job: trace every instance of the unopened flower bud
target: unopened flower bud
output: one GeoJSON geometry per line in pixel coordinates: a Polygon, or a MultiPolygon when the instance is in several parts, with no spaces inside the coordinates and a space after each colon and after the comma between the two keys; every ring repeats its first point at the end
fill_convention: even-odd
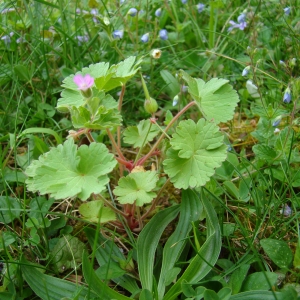
{"type": "Polygon", "coordinates": [[[172,106],[176,106],[179,100],[179,96],[177,94],[173,99],[172,106]]]}
{"type": "Polygon", "coordinates": [[[291,101],[292,95],[291,97],[291,92],[290,88],[287,88],[285,91],[283,99],[284,104],[285,103],[290,103],[291,101]]]}
{"type": "Polygon", "coordinates": [[[104,16],[106,17],[103,17],[103,22],[106,26],[110,25],[110,21],[108,17],[104,16]]]}
{"type": "Polygon", "coordinates": [[[286,67],[286,65],[284,61],[280,60],[279,63],[281,65],[285,67],[286,67]]]}
{"type": "Polygon", "coordinates": [[[250,70],[250,66],[247,66],[247,68],[246,66],[242,72],[242,76],[244,76],[248,75],[248,74],[250,70]]]}
{"type": "Polygon", "coordinates": [[[89,88],[86,90],[82,90],[80,91],[83,97],[87,99],[91,98],[93,94],[92,90],[93,89],[89,88]]]}
{"type": "Polygon", "coordinates": [[[296,58],[292,58],[289,62],[289,66],[292,68],[296,66],[296,58]]]}
{"type": "Polygon", "coordinates": [[[150,114],[154,114],[157,110],[158,108],[158,104],[157,104],[156,100],[150,97],[150,98],[145,100],[144,105],[145,110],[150,114]]]}
{"type": "Polygon", "coordinates": [[[283,9],[285,14],[286,15],[290,15],[291,9],[290,7],[287,7],[283,9]]]}
{"type": "Polygon", "coordinates": [[[277,127],[280,123],[282,119],[282,117],[281,116],[277,116],[274,120],[272,124],[273,127],[277,127]]]}

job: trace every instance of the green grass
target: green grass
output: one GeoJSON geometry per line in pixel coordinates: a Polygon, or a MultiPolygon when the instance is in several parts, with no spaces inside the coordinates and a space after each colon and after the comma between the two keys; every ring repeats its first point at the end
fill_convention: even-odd
{"type": "MultiPolygon", "coordinates": [[[[205,8],[201,13],[197,11],[197,1],[157,1],[153,0],[127,1],[100,1],[32,0],[15,2],[5,1],[0,4],[0,126],[1,155],[0,210],[1,231],[0,236],[0,257],[3,264],[0,288],[0,299],[59,299],[65,297],[76,299],[76,292],[87,299],[98,299],[100,286],[111,298],[160,299],[263,299],[299,299],[300,244],[299,239],[300,174],[299,169],[299,108],[300,82],[299,1],[203,1],[205,8]],[[177,189],[168,180],[161,163],[169,145],[167,141],[160,145],[162,156],[149,159],[144,166],[149,171],[153,162],[161,176],[154,191],[159,194],[155,209],[137,226],[121,217],[110,224],[95,223],[83,218],[79,211],[82,201],[76,197],[57,200],[27,190],[25,171],[29,164],[65,140],[69,131],[74,129],[70,115],[56,111],[64,79],[90,65],[102,62],[117,64],[132,55],[143,59],[140,71],[126,85],[122,108],[123,126],[119,130],[112,130],[112,135],[122,134],[125,128],[150,117],[144,109],[145,96],[139,75],[143,74],[151,97],[155,98],[159,107],[155,116],[159,125],[164,127],[165,115],[174,116],[193,99],[186,93],[180,92],[178,105],[172,106],[174,91],[162,77],[161,70],[171,73],[173,86],[181,88],[187,83],[179,76],[181,68],[193,77],[208,81],[213,78],[227,79],[239,95],[240,101],[232,120],[219,125],[229,148],[227,159],[204,186],[187,192],[177,189]],[[247,25],[244,30],[234,29],[228,33],[231,19],[236,22],[241,13],[245,13],[247,25]],[[163,298],[159,277],[161,273],[170,283],[163,298]],[[247,89],[246,81],[250,79],[257,88],[258,96],[254,98],[247,89]],[[131,17],[126,14],[132,6],[140,10],[137,16],[131,17]],[[124,30],[123,39],[114,39],[112,33],[116,30],[124,30]],[[281,133],[274,133],[273,121],[280,116],[282,121],[277,127],[281,133]],[[152,49],[160,49],[163,53],[158,60],[151,56],[152,49]],[[168,40],[161,40],[158,33],[162,29],[168,30],[168,40]],[[290,103],[283,103],[284,94],[290,91],[292,99],[290,103]],[[149,31],[149,42],[143,44],[139,38],[149,31]],[[188,215],[188,210],[200,214],[192,222],[188,215]],[[51,294],[56,286],[61,286],[61,295],[51,294]],[[176,231],[178,221],[183,227],[184,234],[176,231]],[[161,17],[155,17],[155,10],[162,7],[161,17]],[[166,254],[176,256],[173,266],[166,254]],[[163,232],[161,236],[154,230],[159,224],[163,232]],[[247,65],[251,68],[246,76],[241,75],[247,65]],[[283,10],[287,7],[292,9],[288,16],[283,10]],[[58,263],[61,259],[69,262],[62,266],[58,263]],[[38,283],[39,276],[44,279],[45,285],[38,283]],[[74,285],[60,279],[73,280],[74,285]],[[91,9],[97,9],[96,15],[91,14],[91,9]],[[218,254],[219,236],[222,242],[218,254]],[[191,204],[186,203],[186,197],[190,197],[191,204]],[[170,248],[163,248],[174,240],[170,248]],[[261,296],[256,296],[256,290],[261,291],[261,296]],[[201,277],[200,266],[205,271],[201,277]]],[[[117,166],[111,174],[109,188],[100,194],[91,196],[89,200],[106,199],[106,207],[125,212],[131,209],[139,218],[151,207],[150,202],[137,210],[135,206],[118,204],[113,192],[119,178],[128,172],[117,166]]],[[[95,130],[91,136],[99,143],[104,142],[111,151],[110,140],[105,130],[95,130]]],[[[134,160],[138,151],[120,140],[121,151],[128,160],[134,160]]],[[[198,120],[202,115],[194,106],[180,118],[198,120]]],[[[121,87],[108,92],[118,101],[121,87]]],[[[141,154],[145,155],[152,147],[146,142],[141,154]]],[[[79,144],[85,144],[86,140],[80,139],[79,144]]]]}

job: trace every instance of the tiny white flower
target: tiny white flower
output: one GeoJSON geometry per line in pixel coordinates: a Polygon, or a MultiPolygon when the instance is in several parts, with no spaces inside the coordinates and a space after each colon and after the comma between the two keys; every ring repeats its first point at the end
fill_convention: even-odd
{"type": "Polygon", "coordinates": [[[280,131],[280,129],[279,128],[275,128],[274,133],[275,134],[279,133],[280,131]]]}
{"type": "Polygon", "coordinates": [[[154,49],[153,51],[152,49],[151,56],[155,59],[159,59],[161,57],[162,51],[158,49],[154,49]]]}

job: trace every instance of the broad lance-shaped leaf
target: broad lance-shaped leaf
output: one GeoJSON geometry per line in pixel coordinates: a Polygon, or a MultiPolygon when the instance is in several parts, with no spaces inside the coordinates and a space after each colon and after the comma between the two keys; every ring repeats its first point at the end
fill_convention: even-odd
{"type": "Polygon", "coordinates": [[[151,124],[149,120],[143,120],[136,126],[130,126],[125,129],[124,134],[124,142],[132,145],[135,147],[141,147],[148,142],[151,142],[158,134],[159,133],[159,129],[154,125],[151,126],[151,127],[149,132],[149,128],[151,124]]]}
{"type": "Polygon", "coordinates": [[[104,129],[121,125],[122,118],[118,109],[118,105],[111,95],[105,95],[102,91],[98,97],[94,97],[88,100],[87,105],[78,107],[74,106],[69,108],[71,115],[73,126],[76,128],[101,129],[104,129]]]}
{"type": "Polygon", "coordinates": [[[176,188],[182,188],[186,189],[190,187],[196,187],[203,186],[215,172],[215,169],[220,166],[227,156],[227,148],[223,141],[225,136],[219,131],[219,127],[214,124],[203,119],[200,119],[197,124],[192,120],[181,121],[178,126],[170,142],[172,147],[167,152],[165,162],[164,160],[165,171],[168,175],[176,188]]]}
{"type": "Polygon", "coordinates": [[[97,299],[97,293],[93,292],[88,288],[78,283],[75,283],[44,274],[38,269],[42,266],[38,266],[37,264],[30,264],[22,255],[20,263],[20,267],[24,278],[29,286],[38,297],[36,298],[45,299],[57,300],[66,299],[76,299],[80,300],[93,299],[97,299]]]}
{"type": "Polygon", "coordinates": [[[127,176],[120,179],[117,186],[114,190],[114,194],[118,197],[118,201],[122,204],[133,204],[135,201],[137,206],[141,206],[152,201],[152,200],[157,194],[151,191],[156,187],[156,183],[158,179],[156,172],[152,171],[147,171],[145,172],[141,172],[131,173],[127,176]]]}
{"type": "Polygon", "coordinates": [[[261,240],[260,243],[262,247],[271,260],[279,267],[282,268],[289,268],[293,260],[293,252],[285,241],[282,241],[274,239],[267,238],[261,240]]]}
{"type": "Polygon", "coordinates": [[[237,93],[228,82],[228,80],[215,78],[212,79],[206,83],[201,79],[197,78],[193,78],[183,71],[181,71],[183,78],[188,84],[188,90],[193,99],[196,101],[197,105],[205,118],[209,121],[213,121],[217,124],[221,122],[225,122],[233,118],[235,108],[239,102],[239,98],[237,93]]]}
{"type": "Polygon", "coordinates": [[[63,199],[76,196],[85,201],[92,193],[99,193],[104,190],[106,185],[109,181],[107,174],[111,172],[117,163],[112,154],[110,154],[104,144],[92,143],[88,146],[83,144],[79,149],[72,139],[68,139],[64,144],[52,149],[43,155],[37,160],[33,161],[31,165],[26,169],[26,173],[29,178],[26,181],[27,187],[29,191],[37,192],[38,191],[42,194],[49,194],[56,199],[63,199]]]}

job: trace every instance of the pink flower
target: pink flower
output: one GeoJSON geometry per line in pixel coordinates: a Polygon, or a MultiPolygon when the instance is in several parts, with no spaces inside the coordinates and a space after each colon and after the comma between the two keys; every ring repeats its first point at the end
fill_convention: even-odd
{"type": "Polygon", "coordinates": [[[94,78],[87,74],[84,76],[80,74],[76,74],[73,79],[74,83],[78,86],[78,89],[82,91],[86,91],[93,86],[94,82],[94,78]]]}

